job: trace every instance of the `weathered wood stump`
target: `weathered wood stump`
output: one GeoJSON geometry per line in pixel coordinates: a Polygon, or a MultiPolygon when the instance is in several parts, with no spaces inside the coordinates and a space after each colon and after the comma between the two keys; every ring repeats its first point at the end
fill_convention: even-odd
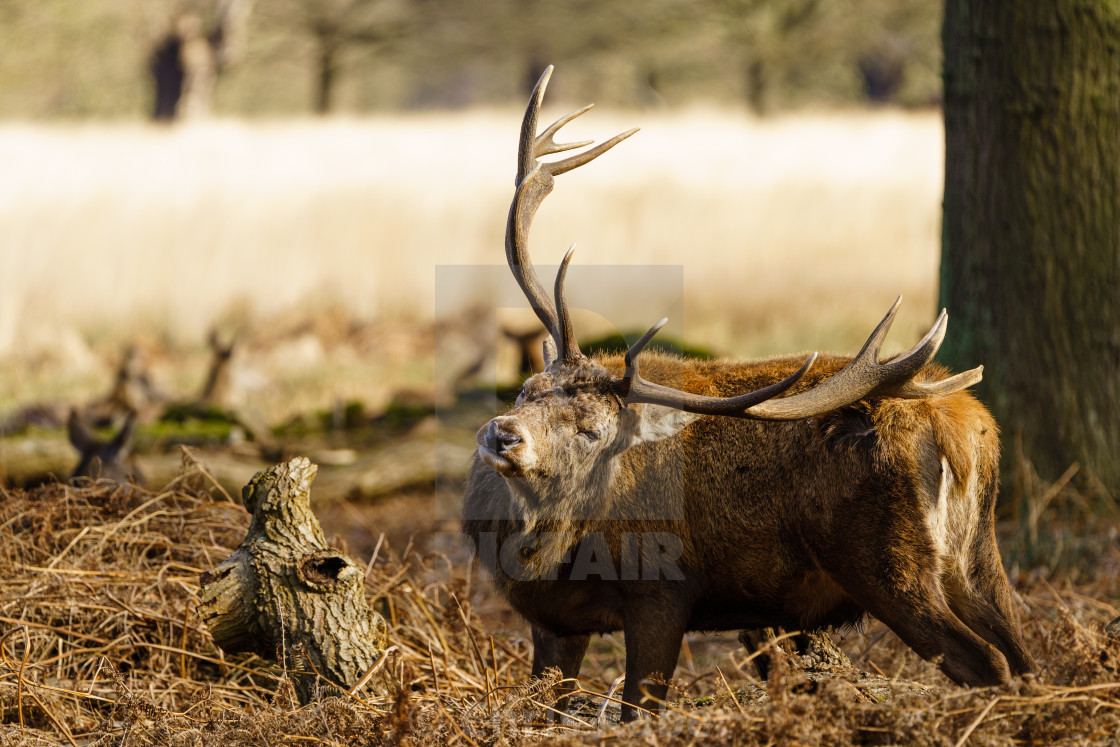
{"type": "Polygon", "coordinates": [[[834,672],[855,670],[846,654],[832,640],[826,632],[819,630],[804,632],[778,642],[772,652],[762,652],[763,647],[778,638],[780,629],[768,628],[740,630],[738,638],[747,651],[755,656],[754,662],[760,679],[767,680],[773,656],[795,656],[797,664],[806,669],[819,672],[834,672]]]}
{"type": "Polygon", "coordinates": [[[243,489],[243,503],[253,517],[246,537],[233,555],[215,569],[201,574],[199,616],[208,626],[216,642],[226,652],[250,651],[267,658],[278,658],[290,676],[300,701],[305,704],[313,697],[317,675],[348,689],[378,660],[386,645],[387,623],[368,606],[364,592],[364,569],[326,543],[319,523],[309,506],[310,485],[318,468],[302,456],[258,472],[243,489]]]}

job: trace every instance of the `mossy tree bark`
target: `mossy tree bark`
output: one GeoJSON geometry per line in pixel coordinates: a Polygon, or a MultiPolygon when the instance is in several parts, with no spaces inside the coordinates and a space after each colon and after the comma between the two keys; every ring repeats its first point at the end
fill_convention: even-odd
{"type": "Polygon", "coordinates": [[[1120,495],[1120,241],[1120,3],[1095,0],[993,0],[989,2],[947,0],[943,30],[946,173],[940,297],[953,319],[941,359],[959,369],[985,364],[985,383],[977,392],[990,406],[1004,430],[1005,476],[1023,454],[1042,479],[1054,481],[1076,461],[1084,478],[1093,475],[1114,495],[1120,495]]]}
{"type": "Polygon", "coordinates": [[[318,675],[346,689],[355,684],[375,663],[385,649],[387,626],[383,618],[368,607],[364,592],[364,570],[340,552],[327,546],[318,522],[309,506],[310,484],[318,469],[304,457],[258,472],[243,490],[244,506],[254,515],[246,538],[234,554],[214,570],[202,574],[199,616],[208,625],[216,642],[227,652],[250,651],[269,659],[280,656],[302,704],[313,698],[318,675]]]}

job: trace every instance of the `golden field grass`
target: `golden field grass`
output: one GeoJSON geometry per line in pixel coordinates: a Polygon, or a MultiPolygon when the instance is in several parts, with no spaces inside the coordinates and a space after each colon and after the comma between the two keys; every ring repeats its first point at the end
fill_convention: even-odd
{"type": "MultiPolygon", "coordinates": [[[[435,314],[437,265],[501,265],[520,111],[503,111],[312,122],[214,123],[166,130],[138,124],[0,125],[0,308],[0,411],[29,398],[102,388],[122,345],[132,340],[202,354],[204,334],[215,322],[234,329],[341,310],[357,319],[422,322],[435,314]]],[[[574,306],[591,295],[613,299],[598,326],[585,314],[580,331],[595,333],[608,321],[621,329],[645,328],[664,312],[676,316],[671,297],[660,307],[640,279],[605,289],[579,286],[579,264],[683,265],[684,319],[678,330],[688,341],[733,354],[762,355],[808,348],[852,352],[899,293],[906,299],[889,347],[910,344],[935,315],[943,149],[939,116],[890,112],[800,116],[760,121],[725,111],[661,113],[595,111],[565,128],[567,139],[604,138],[635,125],[643,130],[598,161],[561,178],[533,227],[534,258],[540,266],[555,265],[570,242],[580,243],[569,285],[574,306]]],[[[202,362],[170,365],[168,375],[184,387],[197,386],[202,362]]],[[[480,284],[462,295],[486,297],[493,289],[480,284]]],[[[508,291],[513,282],[501,271],[491,276],[508,291]]],[[[546,106],[545,119],[564,113],[546,106]]]]}

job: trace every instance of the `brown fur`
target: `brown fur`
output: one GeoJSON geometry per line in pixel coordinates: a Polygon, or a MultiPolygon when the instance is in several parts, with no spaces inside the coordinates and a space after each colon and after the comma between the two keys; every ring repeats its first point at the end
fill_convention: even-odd
{"type": "MultiPolygon", "coordinates": [[[[998,431],[989,413],[966,391],[928,400],[872,399],[807,420],[775,422],[685,414],[654,405],[624,405],[609,384],[624,372],[621,355],[592,360],[557,362],[527,382],[515,407],[479,431],[480,450],[468,477],[462,523],[501,592],[534,627],[534,674],[553,666],[575,678],[591,633],[624,630],[627,647],[625,702],[654,710],[666,687],[643,682],[652,676],[671,677],[684,631],[780,626],[793,630],[852,624],[868,613],[880,618],[926,659],[941,657],[941,669],[956,682],[991,686],[1035,667],[1023,645],[995,540],[994,511],[998,474],[998,431]],[[623,579],[628,543],[634,537],[665,533],[680,539],[677,578],[623,579]],[[598,541],[608,548],[613,572],[582,575],[579,559],[602,559],[587,550],[598,541]],[[515,555],[525,570],[511,574],[508,561],[486,548],[525,544],[515,555]]],[[[646,352],[640,364],[644,378],[685,391],[726,397],[761,388],[795,372],[804,356],[754,362],[700,361],[646,352]]],[[[850,359],[824,355],[790,394],[809,388],[840,370],[850,359]]],[[[946,371],[929,365],[917,380],[940,380],[946,371]]]]}

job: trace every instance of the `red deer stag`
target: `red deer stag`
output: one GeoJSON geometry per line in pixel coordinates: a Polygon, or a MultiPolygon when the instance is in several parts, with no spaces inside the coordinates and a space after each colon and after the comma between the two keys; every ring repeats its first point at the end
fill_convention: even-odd
{"type": "Polygon", "coordinates": [[[641,709],[659,710],[686,631],[781,627],[802,630],[854,624],[868,613],[883,621],[923,658],[937,660],[950,679],[968,685],[996,685],[1036,667],[1021,640],[1008,582],[1000,561],[994,526],[999,444],[996,424],[983,406],[963,389],[981,380],[981,368],[952,376],[930,363],[946,332],[945,311],[913,350],[880,362],[879,349],[897,310],[897,301],[854,358],[814,354],[751,362],[693,360],[643,351],[663,322],[652,328],[624,354],[586,358],[578,348],[562,289],[571,251],[556,276],[553,304],[532,266],[526,245],[531,220],[557,176],[585,164],[633,134],[634,129],[562,161],[542,162],[538,158],[591,143],[555,143],[556,131],[591,107],[568,114],[536,136],[538,114],[551,67],[534,90],[522,125],[516,185],[505,234],[508,265],[549,334],[546,370],[527,380],[514,407],[478,430],[478,450],[466,484],[462,526],[502,595],[531,623],[534,645],[533,675],[555,666],[567,678],[576,678],[591,634],[623,630],[626,650],[623,718],[633,719],[641,709]]]}

